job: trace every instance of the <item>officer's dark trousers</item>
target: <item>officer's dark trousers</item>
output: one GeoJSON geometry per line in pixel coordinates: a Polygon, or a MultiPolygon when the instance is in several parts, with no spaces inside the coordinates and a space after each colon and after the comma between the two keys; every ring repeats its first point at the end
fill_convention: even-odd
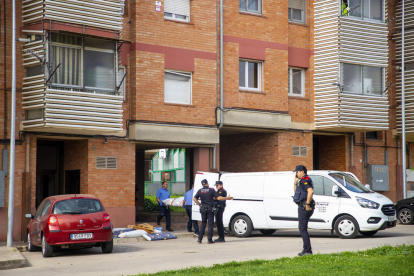
{"type": "Polygon", "coordinates": [[[224,240],[224,233],[223,218],[224,208],[218,208],[218,210],[216,216],[216,221],[217,229],[219,237],[220,240],[224,240]]]}
{"type": "Polygon", "coordinates": [[[170,228],[171,227],[171,223],[170,210],[168,206],[159,206],[159,215],[157,219],[159,222],[165,215],[166,219],[166,228],[170,228]]]}
{"type": "Polygon", "coordinates": [[[205,229],[208,221],[208,240],[212,240],[213,234],[214,219],[214,215],[211,208],[208,209],[210,210],[203,211],[201,212],[202,222],[200,230],[199,240],[200,238],[200,241],[203,237],[205,232],[205,229]]]}
{"type": "Polygon", "coordinates": [[[303,252],[306,253],[312,253],[312,250],[309,236],[308,231],[308,222],[314,211],[313,208],[311,211],[307,211],[301,207],[299,207],[298,210],[299,229],[303,242],[303,252]]]}
{"type": "Polygon", "coordinates": [[[186,208],[186,212],[188,216],[189,220],[187,224],[187,231],[191,231],[192,230],[192,226],[194,227],[194,231],[198,236],[199,232],[199,229],[198,222],[194,220],[192,220],[192,205],[186,205],[185,208],[186,208]]]}

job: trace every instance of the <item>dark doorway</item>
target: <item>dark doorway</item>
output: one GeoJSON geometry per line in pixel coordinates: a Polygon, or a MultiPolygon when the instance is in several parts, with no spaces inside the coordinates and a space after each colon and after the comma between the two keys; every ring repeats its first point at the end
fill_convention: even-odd
{"type": "Polygon", "coordinates": [[[314,136],[313,139],[313,170],[319,170],[319,138],[314,136]]]}
{"type": "Polygon", "coordinates": [[[65,172],[65,194],[80,194],[80,170],[68,170],[66,171],[65,172]]]}
{"type": "Polygon", "coordinates": [[[44,198],[55,195],[63,194],[63,142],[45,141],[39,140],[37,147],[36,178],[36,209],[44,198]]]}

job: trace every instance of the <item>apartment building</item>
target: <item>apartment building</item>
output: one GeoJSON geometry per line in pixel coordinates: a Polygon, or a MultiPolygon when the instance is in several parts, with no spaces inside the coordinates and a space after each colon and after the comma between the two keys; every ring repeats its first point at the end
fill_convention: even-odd
{"type": "MultiPolygon", "coordinates": [[[[27,38],[30,42],[17,42],[17,139],[16,154],[14,239],[19,240],[26,237],[24,213],[33,212],[45,197],[56,194],[75,193],[89,193],[101,198],[116,227],[134,223],[137,208],[142,207],[147,173],[146,151],[157,149],[186,149],[180,153],[185,161],[184,176],[187,187],[191,185],[197,171],[229,171],[235,172],[291,170],[300,163],[311,169],[328,169],[354,172],[360,180],[395,201],[402,198],[402,180],[400,114],[400,78],[398,67],[401,63],[401,13],[400,2],[381,0],[314,1],[298,0],[255,0],[223,1],[223,34],[220,33],[220,1],[165,0],[161,1],[111,0],[27,0],[17,3],[17,38],[27,38]],[[381,183],[372,180],[376,173],[382,173],[381,183]],[[223,52],[219,49],[222,34],[223,52]],[[223,84],[219,73],[223,69],[223,84]]],[[[11,0],[5,0],[1,10],[0,73],[1,85],[0,108],[3,134],[0,146],[3,160],[7,160],[10,135],[11,59],[11,0]]],[[[406,84],[407,106],[407,141],[412,142],[409,93],[413,92],[411,66],[407,63],[406,84]]],[[[4,190],[0,185],[0,219],[6,222],[8,201],[8,175],[4,176],[4,190]]],[[[409,46],[413,19],[411,14],[406,30],[409,46]]],[[[0,241],[5,239],[8,226],[0,224],[0,241]]],[[[414,147],[409,148],[408,168],[414,160],[414,147]]],[[[406,62],[413,56],[406,50],[406,62]]],[[[405,10],[412,11],[411,3],[405,10]]]]}

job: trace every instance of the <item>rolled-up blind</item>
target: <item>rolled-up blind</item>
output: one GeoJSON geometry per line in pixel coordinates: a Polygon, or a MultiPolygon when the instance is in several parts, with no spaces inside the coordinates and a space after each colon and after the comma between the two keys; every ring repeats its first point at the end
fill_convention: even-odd
{"type": "Polygon", "coordinates": [[[300,10],[304,10],[304,6],[305,0],[289,0],[288,3],[288,8],[298,9],[300,10]]]}
{"type": "Polygon", "coordinates": [[[165,2],[164,12],[170,13],[187,16],[189,17],[190,15],[190,0],[165,0],[164,4],[165,2]]]}

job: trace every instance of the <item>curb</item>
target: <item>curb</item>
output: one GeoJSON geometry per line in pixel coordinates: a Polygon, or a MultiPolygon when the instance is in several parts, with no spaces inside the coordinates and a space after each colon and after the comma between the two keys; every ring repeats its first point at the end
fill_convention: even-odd
{"type": "Polygon", "coordinates": [[[25,267],[27,266],[27,262],[23,255],[21,254],[17,248],[13,247],[0,247],[0,270],[12,269],[25,267]]]}

